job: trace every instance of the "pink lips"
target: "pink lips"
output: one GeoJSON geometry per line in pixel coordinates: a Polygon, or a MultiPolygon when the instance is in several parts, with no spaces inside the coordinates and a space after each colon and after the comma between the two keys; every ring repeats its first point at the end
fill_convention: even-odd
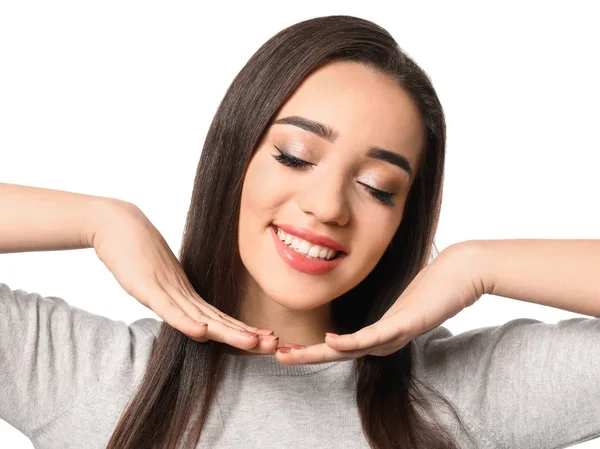
{"type": "MultiPolygon", "coordinates": [[[[325,260],[311,259],[300,254],[281,241],[277,235],[276,227],[272,224],[270,227],[272,236],[278,253],[283,260],[294,269],[308,274],[319,275],[327,273],[337,267],[345,258],[347,254],[343,252],[338,254],[336,258],[332,260],[325,260]]],[[[334,245],[327,245],[321,242],[321,245],[330,247],[337,250],[342,247],[338,243],[333,241],[334,245]]],[[[306,240],[316,244],[320,244],[307,238],[306,240]]],[[[300,234],[289,232],[304,239],[300,234]]],[[[286,228],[281,228],[287,233],[286,228]]],[[[323,242],[323,237],[320,241],[323,242]]],[[[342,248],[340,251],[344,251],[342,248]]]]}
{"type": "Polygon", "coordinates": [[[272,224],[287,233],[291,234],[316,245],[324,246],[339,251],[347,253],[350,252],[338,242],[330,237],[316,234],[305,228],[284,224],[272,224]]]}

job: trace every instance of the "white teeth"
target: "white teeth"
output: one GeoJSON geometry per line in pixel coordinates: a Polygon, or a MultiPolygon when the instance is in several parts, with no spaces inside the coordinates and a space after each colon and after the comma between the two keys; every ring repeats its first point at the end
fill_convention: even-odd
{"type": "Polygon", "coordinates": [[[312,257],[318,257],[320,253],[323,248],[321,248],[318,246],[311,246],[307,254],[312,257]]]}
{"type": "Polygon", "coordinates": [[[277,235],[280,240],[301,254],[302,254],[309,258],[317,258],[331,260],[337,253],[337,251],[332,249],[316,245],[286,233],[277,227],[277,235]]]}
{"type": "Polygon", "coordinates": [[[311,247],[311,244],[306,241],[301,241],[300,245],[298,246],[297,251],[301,253],[307,255],[311,247]]]}
{"type": "Polygon", "coordinates": [[[295,249],[299,249],[298,248],[300,244],[300,239],[297,238],[293,238],[293,239],[290,246],[295,249]]]}

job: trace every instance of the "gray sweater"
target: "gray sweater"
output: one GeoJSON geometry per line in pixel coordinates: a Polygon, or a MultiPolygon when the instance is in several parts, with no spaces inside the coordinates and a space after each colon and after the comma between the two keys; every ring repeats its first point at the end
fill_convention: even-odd
{"type": "MultiPolygon", "coordinates": [[[[481,328],[454,335],[442,325],[413,339],[414,376],[441,392],[455,405],[476,443],[472,446],[442,407],[435,415],[453,433],[461,448],[545,449],[562,448],[600,436],[600,319],[577,317],[550,324],[531,319],[517,319],[500,326],[481,328]]],[[[92,449],[105,447],[126,404],[142,376],[162,321],[149,318],[140,319],[130,324],[90,313],[54,296],[45,297],[0,283],[0,417],[28,437],[36,448],[92,449]]],[[[355,360],[311,365],[282,366],[272,355],[246,356],[226,354],[225,375],[198,447],[209,448],[368,448],[355,403],[355,360]]]]}

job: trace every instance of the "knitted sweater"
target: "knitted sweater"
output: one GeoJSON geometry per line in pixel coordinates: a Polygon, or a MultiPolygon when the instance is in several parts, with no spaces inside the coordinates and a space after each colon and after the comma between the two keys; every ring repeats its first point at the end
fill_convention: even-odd
{"type": "MultiPolygon", "coordinates": [[[[600,436],[600,318],[570,318],[551,325],[532,319],[516,319],[499,326],[481,328],[454,335],[442,325],[413,339],[413,376],[442,393],[453,403],[474,440],[470,442],[444,408],[436,407],[436,419],[449,429],[461,448],[528,449],[562,448],[600,436]]],[[[56,296],[44,297],[0,283],[0,417],[28,437],[36,448],[104,449],[123,411],[143,375],[162,322],[148,317],[129,324],[85,311],[56,296]]],[[[370,448],[363,433],[356,403],[355,360],[291,366],[282,365],[271,355],[247,356],[226,354],[224,374],[198,446],[204,448],[333,448],[370,448]]]]}

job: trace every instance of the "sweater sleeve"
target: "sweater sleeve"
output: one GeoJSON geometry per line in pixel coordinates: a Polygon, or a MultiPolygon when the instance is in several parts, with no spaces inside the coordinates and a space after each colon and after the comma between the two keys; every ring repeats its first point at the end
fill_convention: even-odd
{"type": "Polygon", "coordinates": [[[514,449],[545,449],[562,448],[600,437],[600,319],[594,317],[586,318],[576,317],[551,324],[528,318],[515,319],[500,326],[481,328],[454,335],[445,328],[439,327],[422,339],[419,348],[424,365],[423,376],[442,392],[473,422],[496,441],[499,447],[514,449]]]}
{"type": "Polygon", "coordinates": [[[68,409],[80,399],[91,393],[99,384],[108,381],[122,369],[134,366],[134,370],[142,370],[145,361],[137,357],[139,347],[151,343],[154,337],[153,332],[162,321],[144,318],[129,324],[91,313],[71,305],[61,298],[52,296],[45,297],[18,289],[13,291],[5,283],[0,283],[0,417],[28,437],[68,409]]]}

